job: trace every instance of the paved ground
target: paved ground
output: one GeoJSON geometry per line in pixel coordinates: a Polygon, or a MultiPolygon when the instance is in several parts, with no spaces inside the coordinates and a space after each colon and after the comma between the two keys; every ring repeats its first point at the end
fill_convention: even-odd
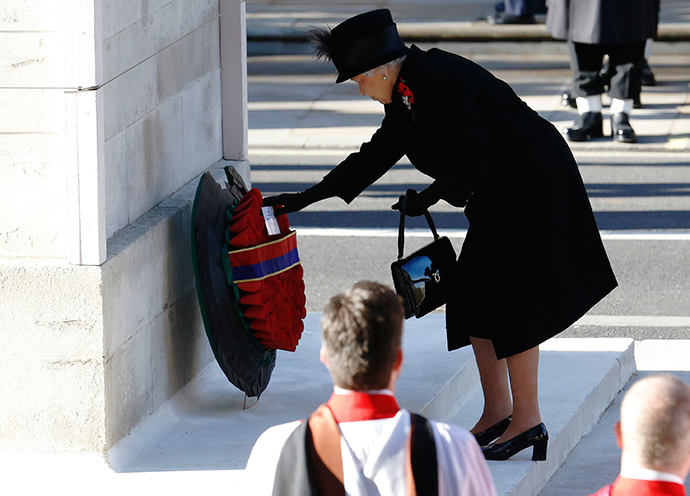
{"type": "MultiPolygon", "coordinates": [[[[617,447],[613,427],[618,420],[622,396],[629,386],[617,398],[590,432],[573,451],[566,461],[550,480],[538,496],[558,496],[589,495],[604,485],[609,484],[614,480],[620,468],[619,463],[620,452],[617,447]]],[[[661,343],[648,341],[638,346],[636,357],[638,373],[631,383],[653,373],[672,373],[690,384],[690,363],[685,355],[673,355],[669,348],[660,354],[661,343]]],[[[686,480],[686,492],[690,491],[690,480],[686,480]]],[[[682,346],[687,346],[687,341],[683,341],[682,346]]],[[[683,353],[687,353],[687,348],[683,348],[683,353]]]]}
{"type": "MultiPolygon", "coordinates": [[[[544,16],[537,16],[538,23],[534,25],[513,25],[489,26],[483,19],[492,12],[496,0],[381,0],[375,1],[353,0],[337,0],[330,2],[319,0],[247,0],[248,40],[295,40],[302,39],[306,30],[312,26],[324,23],[334,26],[346,18],[364,11],[380,8],[390,8],[403,36],[410,40],[438,40],[442,38],[449,40],[496,40],[508,38],[519,40],[542,40],[550,38],[544,28],[544,16]]],[[[685,0],[662,0],[660,14],[659,39],[673,41],[687,39],[690,8],[685,0]]]]}

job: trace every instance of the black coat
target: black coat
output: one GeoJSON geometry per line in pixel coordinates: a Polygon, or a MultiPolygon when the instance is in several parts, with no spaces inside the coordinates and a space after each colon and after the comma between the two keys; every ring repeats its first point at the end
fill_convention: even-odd
{"type": "Polygon", "coordinates": [[[547,12],[546,29],[557,39],[569,40],[578,43],[593,44],[626,44],[644,42],[647,38],[655,38],[658,19],[659,0],[547,0],[547,12]]]}
{"type": "Polygon", "coordinates": [[[567,328],[617,285],[603,246],[579,170],[567,144],[557,130],[520,100],[509,86],[478,65],[462,57],[436,49],[425,52],[412,45],[400,75],[415,96],[411,112],[394,89],[392,103],[385,105],[385,118],[370,142],[363,144],[359,152],[351,154],[325,177],[322,183],[348,203],[389,170],[405,154],[418,170],[434,179],[430,188],[452,205],[463,207],[470,226],[458,260],[453,293],[446,306],[449,350],[467,345],[469,336],[491,338],[499,359],[530,349],[567,328]]]}

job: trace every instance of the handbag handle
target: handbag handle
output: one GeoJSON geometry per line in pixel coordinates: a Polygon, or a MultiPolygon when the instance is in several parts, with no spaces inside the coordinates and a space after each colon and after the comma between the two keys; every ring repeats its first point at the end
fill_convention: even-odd
{"type": "MultiPolygon", "coordinates": [[[[400,200],[400,218],[398,238],[398,260],[403,259],[404,249],[404,236],[405,218],[407,199],[407,195],[401,195],[400,200]]],[[[428,210],[425,210],[424,215],[435,240],[440,239],[436,229],[436,226],[428,210]]]]}

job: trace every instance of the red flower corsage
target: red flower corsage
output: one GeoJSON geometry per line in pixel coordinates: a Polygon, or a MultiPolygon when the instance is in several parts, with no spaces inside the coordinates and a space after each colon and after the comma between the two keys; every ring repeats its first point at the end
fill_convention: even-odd
{"type": "Polygon", "coordinates": [[[412,92],[409,88],[400,77],[395,85],[397,90],[402,96],[403,103],[407,106],[408,110],[412,111],[412,105],[414,102],[414,96],[412,92]]]}

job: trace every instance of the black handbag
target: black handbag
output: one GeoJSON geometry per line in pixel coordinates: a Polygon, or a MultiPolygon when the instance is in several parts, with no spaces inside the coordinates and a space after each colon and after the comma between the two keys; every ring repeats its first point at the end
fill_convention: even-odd
{"type": "Polygon", "coordinates": [[[401,197],[400,213],[401,211],[398,239],[398,260],[391,265],[392,276],[396,293],[402,297],[405,310],[405,318],[408,319],[414,316],[418,319],[446,303],[448,292],[449,276],[456,261],[456,255],[451,242],[447,237],[439,237],[434,223],[428,209],[424,214],[433,235],[434,241],[404,258],[404,233],[406,197],[401,197]]]}

